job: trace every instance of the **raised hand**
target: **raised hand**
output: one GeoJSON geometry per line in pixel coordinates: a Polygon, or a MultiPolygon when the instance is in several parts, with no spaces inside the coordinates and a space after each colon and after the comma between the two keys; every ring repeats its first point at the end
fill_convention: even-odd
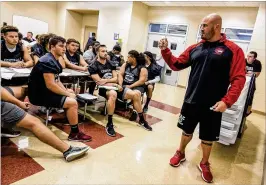
{"type": "Polygon", "coordinates": [[[160,40],[159,43],[159,47],[161,50],[165,50],[168,46],[168,42],[167,38],[164,38],[160,40]]]}

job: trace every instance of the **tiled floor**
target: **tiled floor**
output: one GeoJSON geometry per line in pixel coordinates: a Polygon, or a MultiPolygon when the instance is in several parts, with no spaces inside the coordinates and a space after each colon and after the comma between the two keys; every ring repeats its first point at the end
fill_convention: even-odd
{"type": "MultiPolygon", "coordinates": [[[[93,141],[88,143],[70,142],[66,140],[69,127],[56,122],[56,126],[49,125],[49,127],[58,137],[75,146],[89,145],[91,149],[85,157],[69,163],[65,162],[60,153],[54,149],[42,143],[32,134],[24,130],[22,136],[12,139],[11,142],[2,143],[2,169],[1,174],[2,180],[2,184],[69,184],[206,184],[202,180],[199,171],[196,167],[201,158],[200,142],[197,132],[187,148],[186,155],[187,161],[177,168],[171,167],[168,163],[170,158],[174,153],[179,143],[182,131],[176,127],[178,116],[183,99],[185,90],[175,87],[159,84],[156,87],[153,98],[146,116],[153,128],[153,132],[149,132],[137,126],[137,122],[131,122],[127,119],[118,115],[114,115],[114,123],[119,134],[116,138],[107,137],[104,131],[104,127],[106,123],[106,117],[96,113],[88,114],[91,120],[81,125],[81,129],[93,136],[93,141]]],[[[247,128],[241,140],[237,140],[236,144],[229,146],[225,146],[215,142],[210,160],[214,178],[214,184],[261,184],[262,178],[264,160],[265,144],[265,117],[257,114],[253,114],[248,117],[247,128]]]]}

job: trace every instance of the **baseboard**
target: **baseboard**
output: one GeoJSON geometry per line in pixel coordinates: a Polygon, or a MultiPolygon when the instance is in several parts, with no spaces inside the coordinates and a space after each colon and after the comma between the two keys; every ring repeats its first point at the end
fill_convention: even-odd
{"type": "Polygon", "coordinates": [[[186,89],[186,86],[178,85],[176,86],[182,88],[186,89]]]}
{"type": "Polygon", "coordinates": [[[252,112],[258,114],[265,116],[266,116],[266,113],[264,112],[252,109],[252,112]]]}

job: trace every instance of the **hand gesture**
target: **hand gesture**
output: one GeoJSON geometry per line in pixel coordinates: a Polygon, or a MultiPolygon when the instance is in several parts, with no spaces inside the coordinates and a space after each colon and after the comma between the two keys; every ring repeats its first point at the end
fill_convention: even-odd
{"type": "Polygon", "coordinates": [[[160,40],[159,43],[159,47],[161,50],[165,50],[168,46],[168,42],[167,38],[164,38],[160,40]]]}

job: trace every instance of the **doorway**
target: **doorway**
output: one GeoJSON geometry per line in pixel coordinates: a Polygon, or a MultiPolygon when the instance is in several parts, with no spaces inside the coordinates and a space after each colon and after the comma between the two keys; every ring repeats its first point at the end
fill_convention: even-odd
{"type": "Polygon", "coordinates": [[[84,49],[86,45],[88,40],[92,33],[96,33],[96,39],[97,37],[97,27],[95,26],[85,26],[84,32],[84,36],[83,49],[84,49]]]}

